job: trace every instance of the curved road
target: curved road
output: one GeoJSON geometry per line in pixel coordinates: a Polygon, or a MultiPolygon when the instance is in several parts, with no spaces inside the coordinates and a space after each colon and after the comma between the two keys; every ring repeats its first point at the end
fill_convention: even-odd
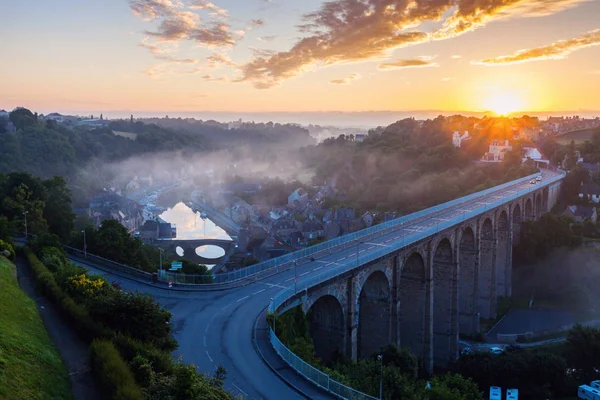
{"type": "MultiPolygon", "coordinates": [[[[235,394],[240,394],[247,399],[299,399],[303,397],[283,382],[265,364],[255,350],[252,339],[253,328],[256,320],[276,293],[294,284],[294,270],[292,269],[246,286],[221,292],[191,292],[171,291],[120,278],[101,271],[96,271],[122,283],[123,288],[149,293],[172,312],[174,337],[180,343],[175,355],[183,355],[185,362],[196,364],[201,372],[212,374],[218,364],[224,366],[228,373],[225,387],[235,394]]],[[[330,254],[314,261],[299,262],[296,273],[299,280],[322,273],[332,268],[355,265],[357,249],[361,256],[384,246],[397,245],[408,235],[435,225],[441,220],[454,218],[503,197],[534,187],[528,182],[523,182],[459,204],[403,224],[397,230],[367,239],[360,247],[338,248],[331,249],[330,254]]],[[[325,394],[314,395],[315,389],[308,381],[298,380],[298,384],[313,398],[332,398],[325,394]]],[[[543,172],[544,178],[558,174],[547,170],[543,172]]]]}

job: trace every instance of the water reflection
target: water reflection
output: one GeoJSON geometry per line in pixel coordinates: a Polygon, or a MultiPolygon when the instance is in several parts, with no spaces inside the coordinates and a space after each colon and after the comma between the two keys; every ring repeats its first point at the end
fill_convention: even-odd
{"type": "Polygon", "coordinates": [[[217,259],[224,256],[226,251],[222,248],[218,246],[212,245],[205,245],[207,246],[202,246],[198,247],[195,251],[198,256],[203,257],[209,259],[217,259]]]}
{"type": "Polygon", "coordinates": [[[176,240],[211,239],[218,239],[231,240],[231,237],[221,228],[216,225],[209,219],[202,219],[199,212],[195,212],[184,203],[180,202],[160,214],[160,218],[167,222],[176,225],[176,240]]]}

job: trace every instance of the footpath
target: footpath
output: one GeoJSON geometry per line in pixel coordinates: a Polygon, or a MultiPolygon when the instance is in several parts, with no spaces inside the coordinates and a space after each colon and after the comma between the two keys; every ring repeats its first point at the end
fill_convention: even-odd
{"type": "Polygon", "coordinates": [[[55,306],[50,301],[40,294],[36,287],[33,274],[27,263],[26,259],[22,256],[17,256],[16,263],[19,284],[25,293],[34,300],[40,312],[41,317],[51,339],[56,346],[65,365],[69,371],[69,376],[71,383],[74,400],[102,400],[100,396],[90,370],[89,364],[88,347],[87,343],[79,338],[74,330],[62,320],[55,306]]]}

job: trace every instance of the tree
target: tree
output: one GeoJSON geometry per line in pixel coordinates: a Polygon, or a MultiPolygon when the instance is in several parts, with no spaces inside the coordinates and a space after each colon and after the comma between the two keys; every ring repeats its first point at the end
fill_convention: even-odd
{"type": "Polygon", "coordinates": [[[476,383],[469,378],[466,378],[458,374],[447,373],[447,374],[440,376],[434,378],[431,383],[431,389],[425,390],[428,400],[484,400],[483,394],[479,389],[476,383]]]}
{"type": "Polygon", "coordinates": [[[66,240],[70,235],[74,225],[75,214],[71,210],[71,192],[67,185],[63,177],[55,177],[42,182],[47,190],[47,198],[45,204],[43,215],[47,222],[49,231],[58,235],[61,239],[66,240]]]}
{"type": "Polygon", "coordinates": [[[22,130],[28,127],[33,126],[37,123],[37,119],[35,115],[29,110],[24,108],[20,108],[11,112],[9,116],[10,119],[13,123],[17,129],[22,130]]]}
{"type": "Polygon", "coordinates": [[[582,381],[588,382],[593,380],[600,379],[600,329],[593,328],[580,325],[576,325],[569,333],[567,339],[567,360],[570,368],[575,369],[577,374],[582,381]]]}

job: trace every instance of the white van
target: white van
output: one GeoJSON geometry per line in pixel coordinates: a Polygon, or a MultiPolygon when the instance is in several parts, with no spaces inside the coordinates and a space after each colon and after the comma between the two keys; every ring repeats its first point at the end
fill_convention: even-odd
{"type": "Polygon", "coordinates": [[[518,389],[513,388],[509,388],[506,392],[506,400],[518,400],[518,389]]]}
{"type": "Polygon", "coordinates": [[[587,385],[580,385],[578,391],[578,399],[593,400],[600,400],[600,390],[587,385]]]}
{"type": "Polygon", "coordinates": [[[492,386],[490,388],[490,394],[489,399],[492,400],[502,400],[502,390],[500,387],[492,386]]]}

